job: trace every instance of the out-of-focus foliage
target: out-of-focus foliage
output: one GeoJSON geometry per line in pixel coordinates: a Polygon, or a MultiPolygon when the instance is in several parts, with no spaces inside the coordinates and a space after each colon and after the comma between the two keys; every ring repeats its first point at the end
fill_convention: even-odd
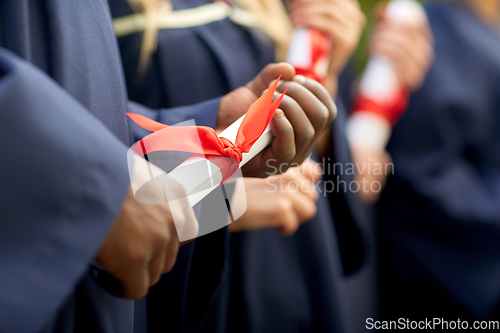
{"type": "MultiPolygon", "coordinates": [[[[361,5],[361,7],[367,18],[367,24],[356,53],[356,69],[358,73],[362,71],[366,63],[368,56],[367,45],[368,47],[368,37],[373,27],[375,15],[375,10],[376,6],[380,3],[386,2],[388,1],[376,0],[358,0],[361,5]]],[[[424,2],[424,0],[417,0],[420,2],[424,2]]]]}

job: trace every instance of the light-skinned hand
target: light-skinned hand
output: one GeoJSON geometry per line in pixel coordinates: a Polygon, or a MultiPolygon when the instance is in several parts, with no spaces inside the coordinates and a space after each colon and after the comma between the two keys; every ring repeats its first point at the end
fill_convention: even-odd
{"type": "Polygon", "coordinates": [[[228,226],[232,232],[236,232],[267,228],[275,228],[283,235],[289,236],[295,233],[301,224],[310,220],[317,212],[316,202],[319,196],[315,185],[321,179],[322,171],[318,164],[308,158],[301,166],[291,168],[283,174],[270,177],[266,179],[244,178],[247,202],[247,209],[244,215],[228,226]]]}

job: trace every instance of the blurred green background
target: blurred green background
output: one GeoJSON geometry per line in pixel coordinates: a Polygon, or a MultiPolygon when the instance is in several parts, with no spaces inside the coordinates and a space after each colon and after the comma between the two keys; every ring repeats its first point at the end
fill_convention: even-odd
{"type": "MultiPolygon", "coordinates": [[[[374,13],[377,4],[382,2],[386,2],[388,1],[376,0],[358,0],[361,5],[361,7],[367,18],[367,24],[360,41],[355,57],[356,72],[360,73],[364,68],[366,64],[368,56],[367,48],[368,44],[368,39],[369,33],[372,29],[373,25],[374,13]]],[[[426,0],[417,0],[420,2],[424,2],[426,0]]]]}

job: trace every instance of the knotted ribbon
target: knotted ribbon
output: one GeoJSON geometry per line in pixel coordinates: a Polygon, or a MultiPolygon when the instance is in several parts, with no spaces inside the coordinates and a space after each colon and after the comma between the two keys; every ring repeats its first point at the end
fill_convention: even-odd
{"type": "Polygon", "coordinates": [[[161,151],[172,151],[192,153],[195,157],[202,157],[211,161],[220,168],[223,180],[222,184],[228,180],[238,171],[243,153],[248,153],[253,145],[261,136],[269,125],[286,92],[273,102],[273,97],[279,81],[279,77],[268,90],[250,106],[238,130],[235,142],[218,136],[212,128],[204,126],[169,126],[135,113],[126,113],[133,121],[144,129],[154,132],[141,140],[133,147],[133,151],[142,157],[150,153],[161,151]],[[193,137],[193,133],[197,133],[198,137],[193,137]]]}

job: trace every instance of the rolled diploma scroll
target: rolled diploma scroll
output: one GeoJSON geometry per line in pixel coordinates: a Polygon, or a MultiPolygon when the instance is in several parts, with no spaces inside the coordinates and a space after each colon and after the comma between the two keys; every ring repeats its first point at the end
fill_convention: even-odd
{"type": "Polygon", "coordinates": [[[314,63],[313,54],[319,50],[312,49],[316,46],[313,43],[313,34],[316,31],[306,28],[295,28],[291,40],[286,61],[297,69],[307,69],[314,73],[321,81],[327,76],[330,59],[330,52],[323,54],[317,59],[317,63],[314,63]]]}
{"type": "Polygon", "coordinates": [[[300,67],[307,68],[312,65],[312,57],[311,42],[309,33],[309,29],[305,28],[298,28],[294,29],[289,49],[288,57],[287,62],[291,64],[295,67],[300,67]]]}
{"type": "MultiPolygon", "coordinates": [[[[360,84],[360,90],[362,94],[367,94],[368,96],[377,100],[386,100],[392,97],[392,94],[399,88],[400,80],[398,74],[391,64],[385,57],[375,56],[368,61],[367,68],[360,84]]],[[[392,0],[387,6],[385,13],[385,19],[395,22],[405,22],[418,24],[425,19],[425,13],[421,4],[413,0],[392,0]]]]}
{"type": "MultiPolygon", "coordinates": [[[[361,95],[364,95],[376,101],[384,102],[391,99],[399,90],[401,84],[398,74],[392,65],[386,58],[379,56],[375,56],[370,58],[360,84],[359,90],[361,95]]],[[[389,139],[391,132],[391,125],[379,116],[362,112],[352,114],[347,125],[347,133],[350,143],[356,146],[374,149],[384,149],[389,139]]],[[[386,19],[395,22],[408,22],[418,24],[427,18],[425,12],[421,4],[413,0],[393,0],[388,4],[384,15],[386,19]]]]}
{"type": "MultiPolygon", "coordinates": [[[[194,157],[187,160],[169,173],[168,176],[182,186],[186,192],[189,203],[192,208],[195,205],[221,184],[222,180],[222,175],[218,166],[205,158],[199,157],[194,157]]],[[[253,145],[248,153],[243,153],[242,160],[240,164],[240,168],[266,148],[271,143],[273,136],[269,126],[257,141],[253,145]]],[[[223,137],[235,143],[238,130],[245,116],[241,117],[219,134],[219,137],[223,137]]]]}

